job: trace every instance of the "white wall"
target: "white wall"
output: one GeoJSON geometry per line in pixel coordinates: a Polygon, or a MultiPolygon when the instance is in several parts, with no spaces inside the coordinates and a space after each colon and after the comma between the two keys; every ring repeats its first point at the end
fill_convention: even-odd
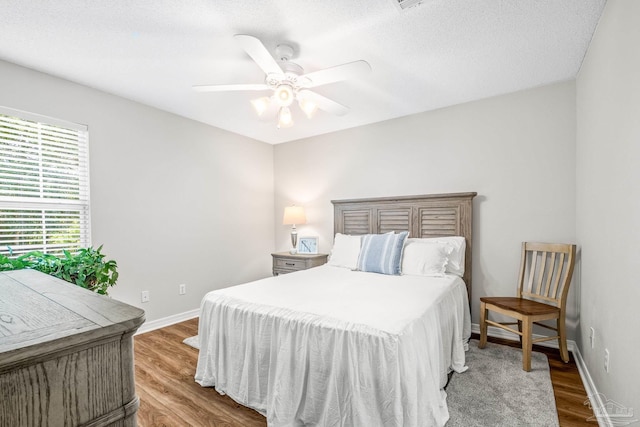
{"type": "MultiPolygon", "coordinates": [[[[275,207],[276,249],[285,250],[289,247],[288,228],[280,223],[284,206],[295,203],[306,207],[308,224],[299,228],[299,235],[319,234],[321,251],[330,251],[334,226],[331,199],[475,191],[479,194],[474,203],[473,291],[472,306],[473,322],[478,322],[479,297],[486,295],[510,295],[515,293],[515,282],[518,271],[521,241],[542,241],[575,242],[575,86],[573,81],[516,93],[275,146],[275,207]]],[[[570,292],[568,332],[571,338],[577,319],[577,288],[570,292]]]]}
{"type": "Polygon", "coordinates": [[[119,265],[120,279],[110,293],[113,297],[145,309],[148,321],[198,308],[201,298],[207,291],[267,276],[271,273],[271,252],[274,246],[273,231],[273,150],[272,146],[45,74],[0,61],[0,105],[89,125],[92,223],[93,246],[104,244],[103,251],[119,265]],[[150,290],[152,301],[141,305],[139,296],[142,290],[150,290]],[[187,295],[179,296],[177,286],[182,283],[187,284],[187,295]]]}
{"type": "Polygon", "coordinates": [[[640,334],[637,329],[640,288],[635,272],[640,235],[640,5],[637,0],[609,0],[602,16],[577,80],[577,237],[582,249],[582,286],[581,301],[582,313],[578,337],[581,353],[598,390],[621,405],[635,410],[635,419],[640,418],[640,372],[637,359],[640,334]],[[604,372],[604,349],[610,350],[611,365],[609,373],[604,372]],[[594,327],[596,332],[595,348],[590,349],[588,327],[594,327]]]}

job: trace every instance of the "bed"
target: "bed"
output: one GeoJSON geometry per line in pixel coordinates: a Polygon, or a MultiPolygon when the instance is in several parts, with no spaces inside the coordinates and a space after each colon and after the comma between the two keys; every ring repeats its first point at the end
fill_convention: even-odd
{"type": "Polygon", "coordinates": [[[417,242],[459,235],[466,244],[462,248],[464,271],[428,276],[410,274],[394,275],[352,270],[338,265],[327,265],[210,292],[202,300],[199,327],[200,350],[195,379],[201,386],[213,386],[219,392],[265,415],[269,426],[389,426],[418,427],[445,425],[448,417],[444,388],[449,371],[463,372],[465,347],[470,335],[469,301],[471,281],[472,200],[476,193],[451,194],[334,201],[334,230],[337,237],[367,235],[376,238],[389,233],[395,237],[406,234],[417,242]]]}

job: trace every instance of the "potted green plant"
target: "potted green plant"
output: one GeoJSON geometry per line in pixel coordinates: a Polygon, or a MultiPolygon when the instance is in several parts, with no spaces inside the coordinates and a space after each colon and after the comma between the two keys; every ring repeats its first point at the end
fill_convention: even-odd
{"type": "Polygon", "coordinates": [[[96,249],[91,247],[87,248],[82,248],[73,254],[65,250],[62,257],[37,251],[29,252],[14,258],[0,254],[0,271],[13,270],[27,268],[31,268],[56,277],[103,295],[108,295],[108,288],[116,284],[118,278],[117,263],[113,260],[106,260],[101,246],[96,249]]]}

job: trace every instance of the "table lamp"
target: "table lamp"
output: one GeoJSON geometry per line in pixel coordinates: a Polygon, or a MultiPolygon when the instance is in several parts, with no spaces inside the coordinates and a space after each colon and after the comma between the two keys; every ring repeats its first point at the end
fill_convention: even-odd
{"type": "Polygon", "coordinates": [[[297,235],[296,224],[306,224],[306,218],[303,207],[292,205],[294,206],[285,207],[283,219],[283,225],[292,225],[291,236],[292,249],[289,252],[294,255],[297,251],[296,247],[297,245],[297,235]]]}

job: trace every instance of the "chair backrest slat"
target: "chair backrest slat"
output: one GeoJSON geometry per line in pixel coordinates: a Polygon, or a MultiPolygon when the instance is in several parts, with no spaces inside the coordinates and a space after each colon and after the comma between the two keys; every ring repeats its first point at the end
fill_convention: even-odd
{"type": "Polygon", "coordinates": [[[521,255],[520,269],[518,277],[518,281],[519,285],[517,289],[517,296],[518,298],[522,297],[523,290],[523,285],[526,272],[527,258],[527,253],[525,249],[526,242],[523,242],[522,246],[521,255]]]}
{"type": "MultiPolygon", "coordinates": [[[[551,295],[549,294],[551,282],[554,276],[554,273],[556,269],[556,252],[551,252],[550,257],[551,264],[549,268],[549,274],[547,274],[547,278],[544,291],[542,294],[548,297],[551,295]]],[[[562,268],[562,264],[560,264],[560,268],[562,268]]]]}
{"type": "MultiPolygon", "coordinates": [[[[566,287],[565,281],[566,279],[562,281],[562,285],[560,285],[561,274],[562,268],[564,266],[564,262],[565,254],[561,252],[560,257],[560,262],[561,270],[557,276],[554,285],[552,295],[557,296],[559,291],[561,294],[564,287],[565,285],[566,287]],[[559,287],[560,286],[560,289],[558,289],[559,287]]],[[[567,273],[568,272],[566,268],[565,270],[565,277],[567,273]]]]}
{"type": "Polygon", "coordinates": [[[535,277],[536,268],[537,260],[537,251],[532,251],[530,259],[531,259],[531,263],[529,267],[529,276],[527,290],[529,293],[533,293],[533,284],[535,277]]]}
{"type": "Polygon", "coordinates": [[[539,271],[537,279],[537,288],[535,292],[538,295],[542,295],[542,286],[546,271],[545,270],[546,265],[547,253],[546,251],[542,251],[540,254],[541,261],[541,265],[539,271]]]}
{"type": "Polygon", "coordinates": [[[518,291],[518,296],[540,300],[549,303],[553,303],[558,306],[564,306],[567,293],[572,277],[575,260],[576,245],[567,244],[552,244],[525,242],[523,244],[518,291]]]}

